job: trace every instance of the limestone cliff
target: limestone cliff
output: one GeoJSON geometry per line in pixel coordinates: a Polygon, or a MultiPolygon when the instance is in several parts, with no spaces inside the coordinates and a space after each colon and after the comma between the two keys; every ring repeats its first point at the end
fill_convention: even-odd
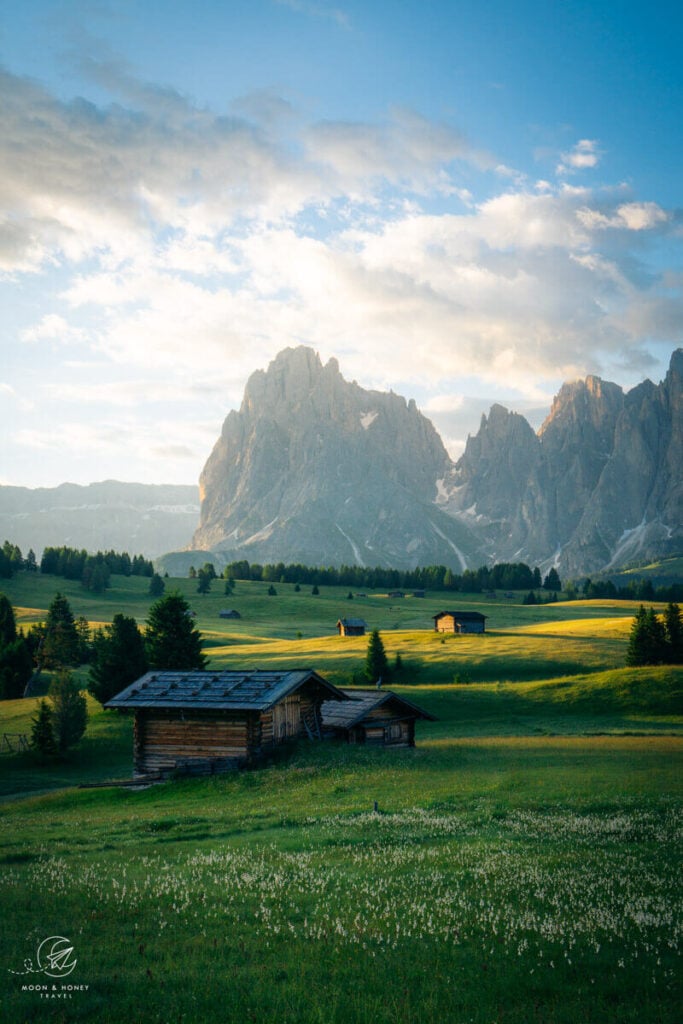
{"type": "Polygon", "coordinates": [[[313,349],[302,347],[282,351],[265,371],[256,371],[248,381],[240,410],[230,412],[200,478],[201,516],[193,546],[222,552],[226,558],[328,564],[386,565],[404,567],[441,562],[462,566],[477,553],[478,543],[467,528],[443,513],[435,504],[437,480],[447,476],[451,461],[434,427],[413,404],[398,395],[365,390],[344,380],[334,358],[324,366],[313,349]]]}
{"type": "Polygon", "coordinates": [[[193,547],[220,552],[225,559],[410,567],[441,562],[457,569],[497,561],[522,561],[545,568],[556,564],[565,575],[576,576],[640,559],[678,553],[683,549],[683,349],[674,353],[666,380],[659,385],[647,381],[625,394],[619,386],[594,376],[563,385],[537,435],[523,417],[495,404],[454,465],[433,426],[412,403],[397,395],[365,390],[344,380],[335,359],[323,365],[313,349],[302,347],[281,352],[266,371],[258,371],[249,378],[240,410],[230,413],[200,479],[201,517],[193,547]]]}

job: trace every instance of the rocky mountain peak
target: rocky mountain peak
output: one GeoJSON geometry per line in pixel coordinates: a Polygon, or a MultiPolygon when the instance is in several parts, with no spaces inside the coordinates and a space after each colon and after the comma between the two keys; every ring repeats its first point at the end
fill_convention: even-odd
{"type": "Polygon", "coordinates": [[[600,429],[607,423],[613,423],[623,404],[624,395],[620,386],[590,374],[587,378],[563,384],[552,404],[550,413],[539,430],[539,436],[543,437],[547,432],[558,428],[563,431],[572,423],[589,423],[596,429],[600,429]]]}
{"type": "Polygon", "coordinates": [[[282,350],[265,370],[257,370],[250,376],[245,389],[242,411],[256,416],[264,412],[271,412],[281,405],[296,406],[307,400],[316,389],[325,384],[329,388],[342,381],[337,360],[332,358],[324,367],[318,354],[311,348],[303,346],[282,350]]]}
{"type": "Polygon", "coordinates": [[[677,348],[672,354],[669,369],[667,376],[667,382],[678,382],[679,389],[683,383],[683,348],[677,348]]]}
{"type": "Polygon", "coordinates": [[[594,375],[562,385],[538,435],[524,417],[494,403],[454,466],[431,422],[421,414],[414,402],[395,394],[368,390],[344,379],[334,358],[324,365],[315,350],[302,346],[282,351],[267,368],[250,376],[240,412],[230,412],[201,477],[201,519],[193,544],[232,560],[409,566],[442,563],[462,568],[488,561],[522,561],[545,568],[554,563],[571,576],[621,564],[630,559],[676,552],[683,546],[683,349],[673,353],[667,379],[658,386],[647,380],[625,394],[619,386],[594,375]]]}
{"type": "Polygon", "coordinates": [[[412,402],[392,393],[370,391],[344,379],[334,358],[324,366],[315,351],[303,346],[282,351],[264,371],[258,371],[249,378],[240,412],[230,412],[200,478],[201,516],[193,544],[201,548],[235,552],[235,557],[263,560],[307,561],[313,564],[346,563],[413,565],[455,554],[450,537],[462,535],[463,530],[434,506],[438,482],[444,480],[452,464],[436,430],[412,402]]]}

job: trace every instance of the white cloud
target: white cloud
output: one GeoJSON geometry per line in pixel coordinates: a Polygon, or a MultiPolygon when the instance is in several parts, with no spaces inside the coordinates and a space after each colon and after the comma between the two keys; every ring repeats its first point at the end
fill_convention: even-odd
{"type": "Polygon", "coordinates": [[[603,229],[610,228],[627,229],[631,231],[641,231],[650,229],[666,223],[670,220],[670,215],[657,204],[653,202],[633,202],[619,205],[612,213],[605,213],[599,210],[586,207],[577,211],[577,217],[588,229],[603,229]]]}
{"type": "MultiPolygon", "coordinates": [[[[58,296],[59,312],[40,309],[36,323],[23,330],[22,340],[90,349],[134,384],[102,384],[102,369],[90,396],[134,415],[131,393],[145,402],[169,401],[216,375],[222,382],[225,408],[238,402],[245,378],[285,346],[306,343],[340,359],[346,375],[381,387],[412,379],[434,389],[465,373],[540,401],[538,380],[596,372],[616,354],[639,360],[645,339],[668,330],[675,341],[683,324],[677,296],[662,296],[657,274],[647,277],[640,263],[652,229],[675,236],[675,220],[659,205],[631,197],[623,189],[601,190],[567,184],[565,174],[598,165],[599,144],[585,138],[561,158],[561,185],[544,180],[527,184],[512,171],[501,186],[502,165],[476,150],[453,127],[397,110],[382,124],[325,122],[309,126],[271,96],[240,100],[241,116],[224,117],[199,109],[178,94],[143,86],[114,65],[98,72],[125,95],[129,104],[100,108],[80,100],[65,105],[37,85],[4,75],[6,103],[0,110],[0,201],[7,217],[0,225],[0,264],[18,274],[57,266],[67,279],[58,296]],[[464,164],[487,172],[488,196],[477,201],[459,173],[464,164]]],[[[109,429],[80,435],[74,422],[71,440],[107,450],[109,429]]],[[[168,451],[189,446],[183,432],[172,429],[162,442],[168,451]]],[[[27,429],[24,443],[51,444],[49,435],[27,429]]],[[[68,381],[62,397],[70,401],[79,388],[68,381]]],[[[153,447],[142,431],[144,452],[153,447]]]]}
{"type": "Polygon", "coordinates": [[[86,340],[86,332],[69,324],[60,314],[45,314],[37,324],[23,331],[21,337],[23,342],[30,343],[49,340],[64,345],[76,342],[82,342],[86,340]]]}
{"type": "Polygon", "coordinates": [[[582,139],[575,144],[572,150],[561,154],[561,159],[556,169],[558,174],[565,174],[596,167],[600,161],[601,153],[596,140],[582,139]]]}

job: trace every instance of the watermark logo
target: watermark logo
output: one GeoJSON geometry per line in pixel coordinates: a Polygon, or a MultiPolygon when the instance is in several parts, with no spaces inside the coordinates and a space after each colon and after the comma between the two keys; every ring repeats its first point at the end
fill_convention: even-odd
{"type": "Polygon", "coordinates": [[[36,957],[37,967],[31,958],[24,959],[24,971],[14,971],[10,969],[10,973],[18,975],[33,974],[43,974],[54,979],[62,979],[70,975],[76,966],[77,960],[74,954],[74,947],[68,938],[61,936],[50,936],[41,942],[37,950],[36,957]]]}
{"type": "Polygon", "coordinates": [[[38,948],[37,957],[39,968],[46,975],[53,978],[63,978],[68,976],[74,969],[77,963],[74,953],[74,948],[68,939],[60,936],[53,936],[44,940],[38,948]]]}

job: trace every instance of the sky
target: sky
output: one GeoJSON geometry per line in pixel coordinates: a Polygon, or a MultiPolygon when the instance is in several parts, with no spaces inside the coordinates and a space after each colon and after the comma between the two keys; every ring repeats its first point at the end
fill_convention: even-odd
{"type": "Polygon", "coordinates": [[[678,3],[617,0],[144,0],[0,0],[0,483],[35,487],[109,479],[195,484],[229,410],[239,407],[247,378],[287,346],[311,345],[325,361],[335,356],[346,379],[415,399],[456,458],[493,401],[522,412],[538,427],[563,381],[596,374],[630,388],[646,377],[662,380],[673,349],[683,344],[683,14],[678,3]]]}

